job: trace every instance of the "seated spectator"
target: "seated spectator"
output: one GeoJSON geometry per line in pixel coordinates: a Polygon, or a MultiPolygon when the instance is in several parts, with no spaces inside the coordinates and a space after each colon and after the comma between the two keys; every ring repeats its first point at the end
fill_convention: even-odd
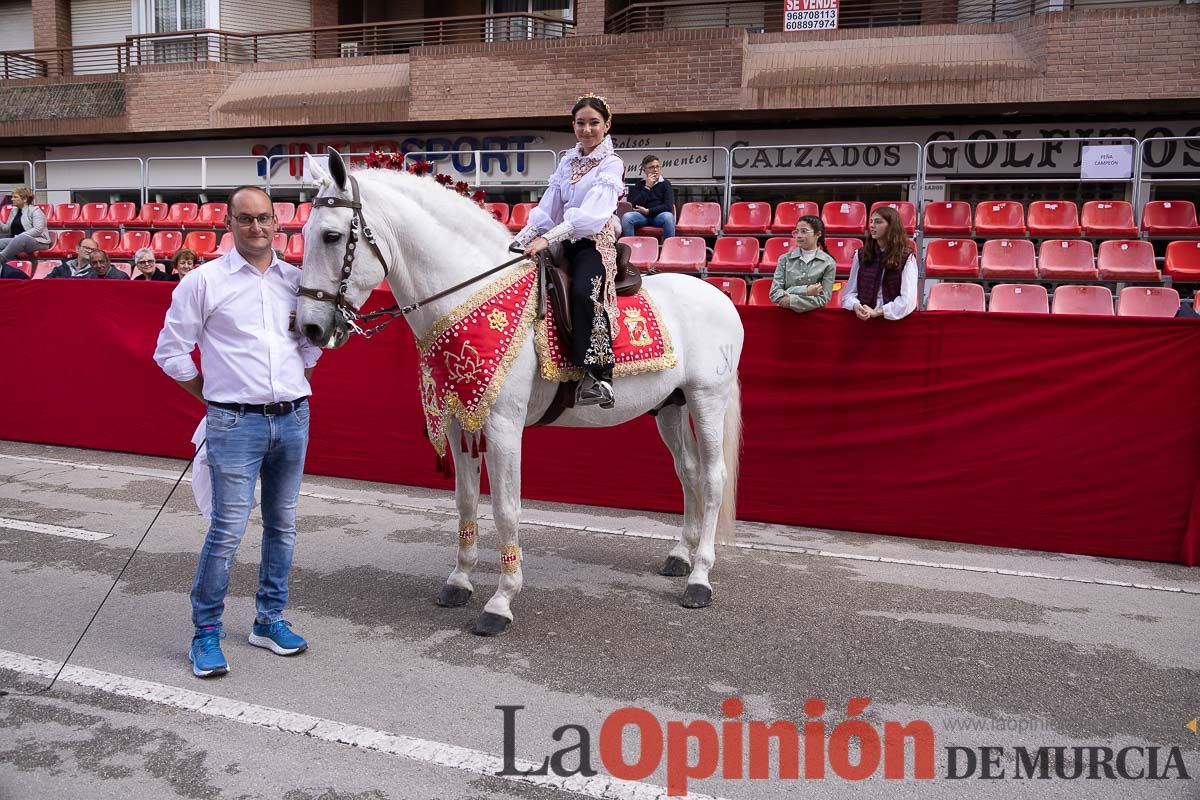
{"type": "Polygon", "coordinates": [[[134,256],[134,265],[139,274],[132,279],[136,280],[165,281],[170,281],[171,279],[164,270],[160,268],[155,258],[154,251],[148,247],[138,249],[134,256]]]}
{"type": "Polygon", "coordinates": [[[91,253],[90,262],[93,274],[89,277],[100,279],[115,279],[128,280],[129,276],[119,269],[112,267],[111,263],[107,254],[99,249],[91,253]]]}
{"type": "Polygon", "coordinates": [[[182,248],[173,255],[169,271],[172,280],[179,281],[196,266],[197,256],[195,252],[186,248],[182,248]]]}
{"type": "Polygon", "coordinates": [[[91,257],[94,252],[98,252],[99,248],[98,242],[94,239],[88,237],[83,239],[78,243],[75,258],[66,260],[47,274],[46,278],[93,278],[94,274],[91,265],[91,257]]]}
{"type": "Polygon", "coordinates": [[[27,279],[31,277],[21,270],[6,263],[0,262],[0,279],[27,279]]]}
{"type": "Polygon", "coordinates": [[[16,260],[22,254],[31,254],[50,247],[51,241],[44,212],[33,203],[34,195],[26,185],[17,185],[11,191],[13,209],[7,222],[0,222],[0,264],[5,264],[11,260],[16,260]]]}
{"type": "Polygon", "coordinates": [[[650,225],[662,228],[664,240],[675,235],[674,197],[670,182],[661,175],[661,163],[655,155],[647,155],[642,161],[641,167],[644,177],[638,180],[628,196],[628,200],[633,206],[633,210],[621,215],[622,236],[634,236],[636,228],[650,225]]]}
{"type": "Polygon", "coordinates": [[[917,295],[917,263],[899,214],[894,208],[882,207],[872,213],[869,225],[869,237],[864,246],[855,253],[842,302],[844,308],[855,312],[860,319],[866,320],[881,317],[891,320],[900,320],[916,309],[917,295]]]}
{"type": "Polygon", "coordinates": [[[836,260],[826,251],[823,234],[823,225],[819,217],[807,215],[800,218],[793,233],[796,247],[783,254],[778,260],[770,292],[771,300],[780,306],[800,313],[825,306],[830,300],[836,272],[836,260]]]}

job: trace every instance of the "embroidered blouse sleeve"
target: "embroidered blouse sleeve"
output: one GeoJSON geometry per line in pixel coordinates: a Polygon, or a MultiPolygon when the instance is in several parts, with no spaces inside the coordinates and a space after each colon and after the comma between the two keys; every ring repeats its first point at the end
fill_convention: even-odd
{"type": "Polygon", "coordinates": [[[883,305],[882,309],[884,318],[890,320],[899,320],[910,314],[916,308],[917,282],[917,267],[915,257],[910,254],[903,268],[901,279],[901,294],[890,302],[883,305]]]}
{"type": "Polygon", "coordinates": [[[615,212],[619,196],[624,190],[624,164],[619,157],[614,155],[609,157],[593,171],[594,177],[586,176],[592,179],[583,199],[578,207],[565,209],[563,222],[571,225],[570,239],[574,240],[594,235],[605,227],[615,212]]]}
{"type": "Polygon", "coordinates": [[[552,228],[562,220],[564,203],[562,187],[564,182],[568,161],[565,157],[549,180],[549,184],[538,205],[530,210],[528,223],[516,237],[516,242],[527,246],[534,238],[552,228]]]}

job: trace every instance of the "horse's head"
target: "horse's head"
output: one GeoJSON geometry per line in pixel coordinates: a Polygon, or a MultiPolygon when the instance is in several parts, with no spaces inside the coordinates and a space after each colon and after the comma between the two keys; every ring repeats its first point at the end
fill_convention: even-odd
{"type": "Polygon", "coordinates": [[[362,197],[340,154],[331,147],[328,151],[329,170],[327,174],[316,162],[309,163],[317,185],[322,187],[314,199],[312,213],[304,228],[305,248],[297,316],[301,331],[314,345],[336,349],[344,344],[350,336],[348,319],[368,298],[371,291],[386,277],[386,269],[375,248],[369,243],[366,222],[361,213],[362,197]]]}

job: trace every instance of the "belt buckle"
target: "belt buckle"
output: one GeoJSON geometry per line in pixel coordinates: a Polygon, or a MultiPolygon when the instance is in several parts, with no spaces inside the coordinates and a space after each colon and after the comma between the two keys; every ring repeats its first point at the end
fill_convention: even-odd
{"type": "Polygon", "coordinates": [[[277,402],[273,403],[264,404],[263,409],[264,416],[274,416],[287,414],[291,409],[287,407],[291,404],[285,402],[277,402]]]}

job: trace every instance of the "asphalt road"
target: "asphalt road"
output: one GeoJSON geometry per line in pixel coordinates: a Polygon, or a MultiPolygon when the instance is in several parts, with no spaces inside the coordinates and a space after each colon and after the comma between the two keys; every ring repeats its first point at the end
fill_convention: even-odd
{"type": "MultiPolygon", "coordinates": [[[[0,442],[0,688],[14,693],[0,699],[0,798],[260,798],[311,799],[655,797],[667,792],[667,762],[717,766],[715,776],[686,783],[691,792],[728,798],[1200,798],[1200,736],[1184,726],[1200,714],[1200,570],[1171,565],[954,545],[910,539],[742,522],[738,548],[720,548],[714,574],[715,604],[698,612],[677,606],[684,581],[655,575],[679,521],[670,515],[527,502],[522,537],[526,586],[514,606],[516,621],[506,636],[483,640],[468,632],[499,576],[494,527],[481,520],[476,592],[467,608],[440,609],[432,602],[454,561],[456,524],[451,496],[443,492],[316,477],[304,481],[288,617],[312,647],[299,657],[281,658],[247,644],[259,558],[257,514],[237,558],[225,617],[230,675],[205,682],[192,676],[185,655],[190,633],[188,591],[206,524],[182,485],[52,691],[29,697],[59,665],[184,466],[168,459],[0,442]],[[739,697],[745,710],[730,727],[748,735],[752,721],[812,721],[804,702],[822,698],[830,752],[822,778],[781,779],[772,749],[769,779],[738,778],[733,734],[723,729],[722,700],[739,697]],[[882,765],[860,782],[834,770],[835,732],[855,697],[871,698],[861,717],[877,732],[888,722],[926,721],[933,733],[934,778],[914,779],[911,741],[904,779],[885,779],[882,765]],[[690,749],[666,747],[656,769],[632,782],[615,781],[600,750],[605,719],[630,705],[651,712],[663,731],[646,740],[687,742],[675,722],[710,721],[720,758],[696,724],[690,749]],[[526,767],[587,737],[594,776],[498,776],[505,750],[503,714],[496,706],[516,706],[512,754],[526,767]],[[1066,773],[1083,757],[1083,778],[1016,779],[1017,747],[1067,747],[1066,773]],[[1086,777],[1093,755],[1076,747],[1127,749],[1127,773],[1146,772],[1151,746],[1165,779],[1086,777]],[[948,778],[948,748],[974,748],[973,777],[948,778]],[[981,746],[1003,748],[991,770],[1006,777],[982,780],[981,746]]],[[[654,756],[632,727],[625,729],[625,761],[654,756]]],[[[848,763],[871,756],[854,738],[848,763]]],[[[581,762],[578,746],[560,760],[571,770],[581,762]]]]}

